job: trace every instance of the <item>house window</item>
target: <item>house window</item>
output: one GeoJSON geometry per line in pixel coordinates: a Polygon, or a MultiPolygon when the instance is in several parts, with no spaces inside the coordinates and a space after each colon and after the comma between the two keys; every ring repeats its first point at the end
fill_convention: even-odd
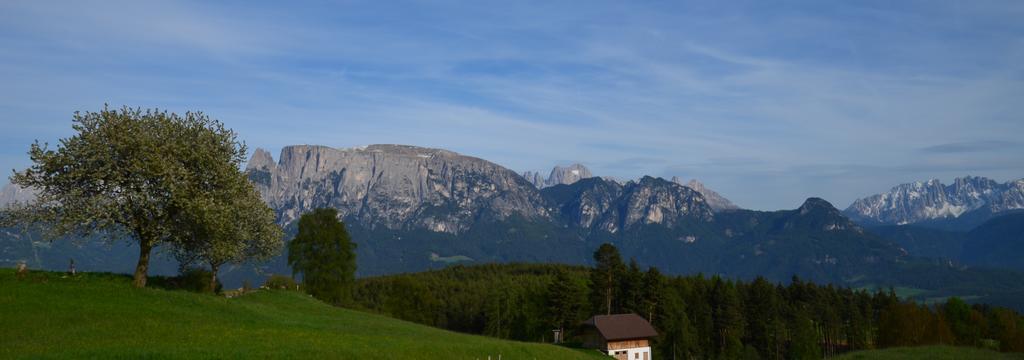
{"type": "Polygon", "coordinates": [[[639,357],[640,353],[638,352],[636,353],[634,353],[634,359],[639,359],[639,357]]]}

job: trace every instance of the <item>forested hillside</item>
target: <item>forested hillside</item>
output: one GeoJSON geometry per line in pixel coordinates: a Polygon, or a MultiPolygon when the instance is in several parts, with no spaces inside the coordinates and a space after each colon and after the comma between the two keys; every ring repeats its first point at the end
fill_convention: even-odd
{"type": "MultiPolygon", "coordinates": [[[[795,278],[786,286],[758,278],[753,281],[735,281],[716,276],[665,276],[656,270],[621,264],[613,265],[618,275],[614,288],[613,313],[634,312],[651,320],[661,335],[653,344],[657,358],[734,358],[757,355],[762,358],[815,358],[854,350],[930,344],[947,344],[995,347],[1003,351],[1024,351],[1024,318],[1010,309],[980,305],[971,306],[956,297],[932,306],[902,300],[891,290],[874,292],[814,284],[795,278]]],[[[605,312],[603,300],[595,295],[590,269],[576,266],[529,264],[456,266],[441,270],[361,279],[357,281],[354,297],[358,306],[400,318],[458,331],[526,341],[550,341],[552,329],[564,326],[572,336],[576,324],[592,315],[605,312]]]]}
{"type": "Polygon", "coordinates": [[[1024,254],[1024,225],[1024,213],[1017,211],[1007,211],[984,222],[976,227],[961,231],[937,229],[918,224],[908,225],[891,225],[868,228],[870,232],[893,242],[911,255],[921,257],[950,260],[954,262],[974,266],[1011,269],[1019,271],[1024,270],[1024,262],[1018,261],[1024,254]]]}

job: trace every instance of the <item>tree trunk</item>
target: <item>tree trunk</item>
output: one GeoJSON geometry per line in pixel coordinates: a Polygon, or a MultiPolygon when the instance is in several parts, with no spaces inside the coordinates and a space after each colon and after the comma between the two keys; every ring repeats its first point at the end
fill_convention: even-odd
{"type": "Polygon", "coordinates": [[[611,315],[612,290],[613,284],[613,277],[609,269],[609,273],[607,274],[606,293],[607,315],[611,315]]]}
{"type": "Polygon", "coordinates": [[[610,288],[606,290],[606,307],[607,311],[606,315],[611,315],[611,290],[610,288]]]}
{"type": "Polygon", "coordinates": [[[211,262],[211,277],[210,281],[209,290],[212,293],[216,293],[216,289],[217,275],[219,268],[220,264],[212,264],[211,262]]]}
{"type": "Polygon", "coordinates": [[[132,285],[137,288],[143,288],[146,286],[148,269],[151,251],[152,251],[152,244],[146,240],[140,239],[140,254],[134,274],[132,285]]]}

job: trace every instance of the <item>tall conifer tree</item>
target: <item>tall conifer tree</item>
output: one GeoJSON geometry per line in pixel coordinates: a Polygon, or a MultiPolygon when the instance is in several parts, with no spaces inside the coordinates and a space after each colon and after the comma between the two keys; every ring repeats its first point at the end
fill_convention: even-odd
{"type": "Polygon", "coordinates": [[[594,253],[595,266],[591,271],[590,275],[592,288],[591,295],[594,310],[603,310],[607,314],[612,314],[613,309],[617,309],[615,301],[620,284],[619,282],[625,270],[625,266],[617,249],[612,244],[604,243],[594,253]]]}

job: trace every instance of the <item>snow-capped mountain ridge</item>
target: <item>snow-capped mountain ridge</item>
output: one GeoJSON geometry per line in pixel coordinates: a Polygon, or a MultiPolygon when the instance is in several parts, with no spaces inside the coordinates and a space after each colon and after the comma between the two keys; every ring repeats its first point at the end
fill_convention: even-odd
{"type": "Polygon", "coordinates": [[[900,225],[945,218],[957,218],[969,212],[981,209],[985,209],[994,214],[1010,210],[1024,209],[1024,179],[1000,183],[984,177],[965,176],[954,179],[952,184],[946,185],[937,179],[903,184],[895,186],[888,192],[858,199],[845,210],[846,214],[854,219],[885,224],[896,224],[900,225]]]}

